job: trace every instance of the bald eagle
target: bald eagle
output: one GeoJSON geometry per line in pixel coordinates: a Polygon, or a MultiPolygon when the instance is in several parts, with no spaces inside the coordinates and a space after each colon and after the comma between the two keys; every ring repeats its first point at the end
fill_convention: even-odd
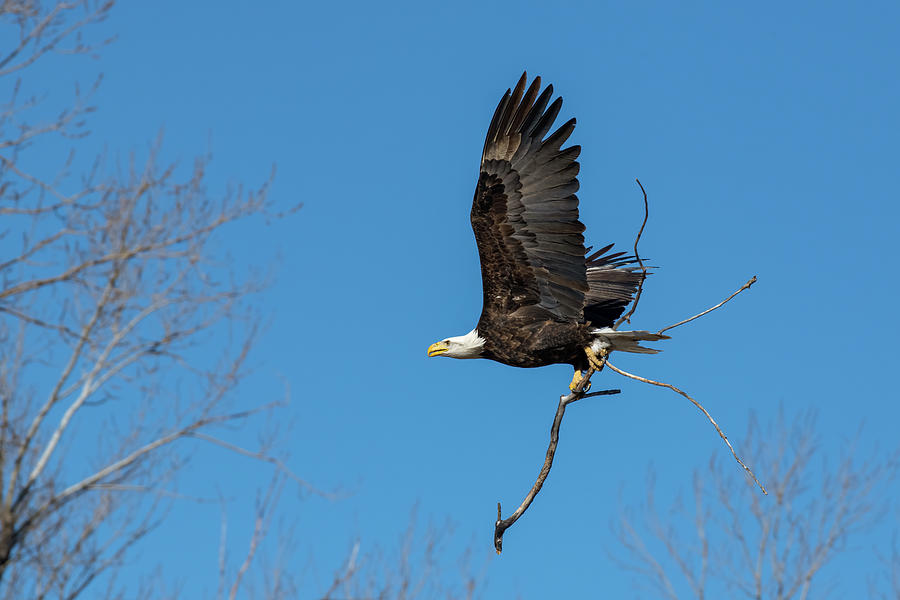
{"type": "Polygon", "coordinates": [[[540,77],[535,78],[526,91],[527,76],[524,72],[514,89],[505,92],[488,127],[470,218],[480,257],[483,291],[483,309],[477,325],[471,332],[434,343],[427,350],[428,357],[485,358],[516,367],[537,367],[559,363],[573,365],[575,372],[570,388],[574,390],[585,369],[599,364],[597,357],[614,350],[641,353],[658,353],[638,342],[662,340],[669,337],[644,331],[617,331],[612,328],[631,300],[646,274],[636,266],[636,259],[621,252],[611,253],[611,244],[587,256],[577,199],[580,146],[561,147],[574,130],[576,119],[571,119],[547,136],[562,106],[560,96],[550,103],[554,88],[550,84],[540,93],[540,77]]]}

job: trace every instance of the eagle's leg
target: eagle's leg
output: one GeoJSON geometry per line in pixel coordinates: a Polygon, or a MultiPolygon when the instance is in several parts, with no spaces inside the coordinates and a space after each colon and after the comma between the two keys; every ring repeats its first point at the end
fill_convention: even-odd
{"type": "Polygon", "coordinates": [[[607,357],[609,353],[606,348],[601,348],[595,353],[591,346],[587,346],[584,350],[589,362],[590,366],[597,371],[601,371],[605,363],[603,359],[607,357]]]}
{"type": "MultiPolygon", "coordinates": [[[[570,391],[574,393],[577,387],[580,383],[583,378],[582,370],[575,369],[572,381],[569,385],[570,391]]],[[[583,391],[585,392],[589,391],[591,386],[591,382],[588,382],[586,386],[583,391]]]]}

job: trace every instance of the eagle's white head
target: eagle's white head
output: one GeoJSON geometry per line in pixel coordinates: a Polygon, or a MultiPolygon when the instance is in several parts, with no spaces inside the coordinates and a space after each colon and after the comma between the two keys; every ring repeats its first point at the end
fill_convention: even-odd
{"type": "Polygon", "coordinates": [[[428,348],[427,353],[428,357],[443,356],[462,359],[477,358],[481,355],[485,340],[478,335],[477,329],[474,329],[466,334],[461,336],[451,337],[439,342],[434,343],[428,348]]]}

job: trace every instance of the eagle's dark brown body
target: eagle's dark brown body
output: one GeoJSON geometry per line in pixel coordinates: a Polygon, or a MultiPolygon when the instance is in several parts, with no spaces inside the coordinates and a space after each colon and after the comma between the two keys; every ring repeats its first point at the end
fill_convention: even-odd
{"type": "Polygon", "coordinates": [[[593,341],[592,326],[548,320],[540,321],[483,315],[478,324],[479,335],[485,339],[484,349],[481,356],[511,366],[531,368],[555,364],[570,364],[577,369],[584,370],[588,365],[583,349],[593,341]]]}

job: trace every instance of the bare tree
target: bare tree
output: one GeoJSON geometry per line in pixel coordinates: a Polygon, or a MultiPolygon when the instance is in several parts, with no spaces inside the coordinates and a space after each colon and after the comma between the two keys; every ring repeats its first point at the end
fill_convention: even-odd
{"type": "Polygon", "coordinates": [[[722,597],[784,600],[826,597],[834,588],[824,567],[835,559],[857,535],[881,520],[888,505],[887,487],[898,469],[898,454],[862,459],[857,456],[855,445],[849,444],[834,465],[821,457],[812,413],[788,420],[781,413],[777,420],[762,429],[752,416],[745,446],[771,492],[766,497],[756,493],[751,482],[713,456],[706,472],[696,471],[693,481],[693,501],[686,505],[679,500],[666,510],[656,508],[653,478],[649,481],[646,504],[624,512],[616,528],[622,551],[612,553],[613,558],[638,575],[638,583],[652,590],[652,597],[677,598],[709,598],[722,597]]]}
{"type": "MultiPolygon", "coordinates": [[[[176,501],[204,500],[215,514],[216,498],[187,498],[177,491],[178,474],[200,443],[272,465],[271,483],[258,489],[254,513],[234,527],[252,532],[247,547],[233,552],[224,505],[217,573],[206,574],[218,599],[248,597],[272,600],[297,597],[301,588],[295,560],[297,538],[289,525],[272,526],[285,485],[309,487],[286,467],[278,435],[259,425],[259,446],[247,449],[228,440],[227,427],[252,425],[253,416],[272,411],[280,402],[243,403],[239,388],[260,322],[248,300],[264,288],[266,274],[240,274],[224,254],[222,231],[237,222],[271,213],[267,196],[268,180],[250,193],[237,188],[219,198],[207,193],[206,157],[199,157],[189,169],[161,160],[162,140],[156,140],[144,157],[133,156],[124,166],[82,155],[95,85],[66,94],[29,89],[29,68],[42,62],[92,56],[109,40],[92,41],[114,2],[83,0],[45,4],[32,0],[0,0],[0,80],[11,95],[0,99],[0,447],[0,599],[101,597],[182,598],[182,589],[157,568],[136,581],[121,582],[119,566],[176,501]]],[[[477,580],[465,569],[445,580],[439,573],[445,529],[422,532],[411,526],[399,549],[382,550],[375,544],[354,543],[344,564],[321,587],[322,597],[425,598],[473,598],[477,580]]]]}
{"type": "MultiPolygon", "coordinates": [[[[110,572],[161,517],[177,474],[194,443],[208,443],[273,463],[285,476],[292,477],[269,445],[247,450],[220,438],[222,427],[271,409],[276,403],[244,405],[236,393],[257,331],[257,318],[249,307],[248,296],[262,289],[261,277],[239,274],[224,257],[216,235],[228,225],[268,211],[267,182],[250,192],[238,189],[217,198],[207,193],[204,156],[187,169],[160,160],[160,141],[141,160],[133,156],[126,166],[109,167],[103,159],[87,159],[75,151],[86,134],[91,95],[76,87],[61,99],[44,91],[32,92],[25,74],[41,61],[91,54],[106,41],[84,42],[107,16],[113,3],[84,0],[46,4],[31,0],[1,0],[0,11],[0,80],[11,95],[0,100],[0,291],[0,598],[75,598],[106,574],[105,583],[115,586],[110,572]]],[[[252,558],[252,551],[233,578],[228,597],[233,597],[252,558]]],[[[276,486],[261,501],[267,510],[275,500],[276,486]]]]}

